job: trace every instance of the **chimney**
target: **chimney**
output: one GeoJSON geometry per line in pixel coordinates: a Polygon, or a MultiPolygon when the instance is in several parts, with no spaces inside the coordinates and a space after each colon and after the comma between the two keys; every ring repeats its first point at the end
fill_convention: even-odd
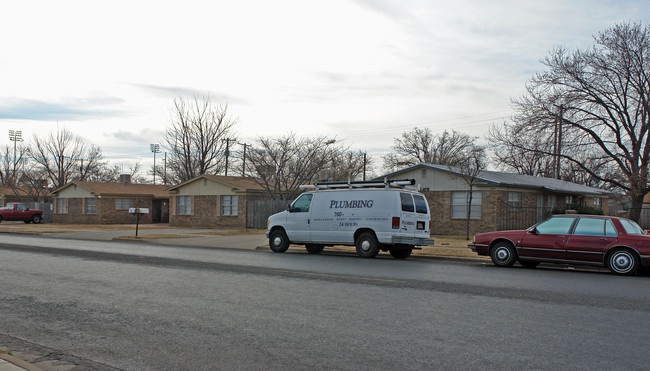
{"type": "Polygon", "coordinates": [[[119,182],[122,183],[127,184],[131,183],[131,175],[129,174],[121,174],[119,177],[119,182]]]}

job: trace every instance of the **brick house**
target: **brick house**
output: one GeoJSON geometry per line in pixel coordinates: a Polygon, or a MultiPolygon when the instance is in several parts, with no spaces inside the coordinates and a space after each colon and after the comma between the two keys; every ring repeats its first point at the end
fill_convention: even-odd
{"type": "Polygon", "coordinates": [[[90,182],[74,181],[52,191],[50,195],[53,199],[54,212],[52,218],[52,223],[79,224],[128,224],[135,223],[135,216],[129,213],[129,208],[149,208],[150,213],[142,215],[139,223],[167,223],[169,218],[169,193],[165,190],[169,187],[165,185],[137,184],[112,182],[90,182]]]}
{"type": "Polygon", "coordinates": [[[245,228],[247,223],[247,206],[250,201],[268,199],[268,193],[253,178],[243,177],[211,175],[202,175],[167,189],[170,194],[170,226],[192,226],[218,228],[245,228]]]}
{"type": "Polygon", "coordinates": [[[25,200],[29,199],[29,195],[23,190],[19,188],[15,188],[4,186],[0,186],[0,207],[6,206],[8,202],[21,202],[25,200]]]}
{"type": "MultiPolygon", "coordinates": [[[[470,234],[496,230],[525,228],[541,220],[554,213],[563,213],[567,210],[578,210],[585,207],[607,211],[607,203],[610,192],[600,189],[563,181],[556,179],[492,171],[481,171],[472,188],[472,200],[470,214],[470,234]]],[[[466,231],[466,222],[469,188],[458,168],[421,163],[380,177],[391,179],[414,179],[421,188],[427,199],[431,210],[431,233],[439,235],[464,235],[466,231]]]]}

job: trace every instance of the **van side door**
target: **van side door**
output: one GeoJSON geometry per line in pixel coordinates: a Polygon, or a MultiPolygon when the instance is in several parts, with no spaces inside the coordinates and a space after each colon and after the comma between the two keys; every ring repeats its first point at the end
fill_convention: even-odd
{"type": "Polygon", "coordinates": [[[310,242],[311,227],[310,220],[311,213],[310,211],[313,194],[302,194],[290,205],[287,216],[286,227],[286,232],[288,237],[291,242],[310,242]]]}

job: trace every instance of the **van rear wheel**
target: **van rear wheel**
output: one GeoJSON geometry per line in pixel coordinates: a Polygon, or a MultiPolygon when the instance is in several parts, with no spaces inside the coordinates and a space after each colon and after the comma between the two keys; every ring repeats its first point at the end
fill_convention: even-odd
{"type": "Polygon", "coordinates": [[[367,232],[360,234],[355,243],[357,252],[359,256],[366,258],[372,258],[376,257],[380,249],[379,244],[374,234],[367,232]]]}
{"type": "Polygon", "coordinates": [[[324,249],[324,245],[308,244],[306,245],[305,245],[307,252],[311,254],[320,254],[324,249]]]}
{"type": "Polygon", "coordinates": [[[391,247],[389,250],[390,255],[397,259],[405,259],[409,257],[411,255],[413,248],[410,247],[406,248],[391,247]]]}

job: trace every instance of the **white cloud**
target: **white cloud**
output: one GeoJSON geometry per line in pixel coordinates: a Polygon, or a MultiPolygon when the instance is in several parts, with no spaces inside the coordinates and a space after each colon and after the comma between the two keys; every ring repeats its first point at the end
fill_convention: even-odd
{"type": "Polygon", "coordinates": [[[80,0],[59,2],[26,0],[6,3],[0,16],[0,34],[12,36],[0,38],[0,128],[25,130],[25,136],[66,126],[103,147],[105,156],[120,161],[149,156],[147,142],[131,149],[127,146],[155,140],[154,133],[162,133],[169,120],[169,110],[173,97],[208,93],[216,103],[228,103],[232,114],[240,118],[239,135],[250,143],[257,135],[276,135],[292,131],[300,135],[333,135],[354,148],[385,154],[402,131],[425,125],[439,131],[454,127],[474,135],[484,133],[491,124],[507,117],[511,98],[522,94],[526,80],[543,67],[538,62],[554,45],[585,48],[593,43],[592,35],[616,23],[634,20],[650,22],[650,5],[647,1],[581,0],[569,2],[557,0],[544,1],[416,0],[406,2],[394,0],[336,0],[324,2],[296,0],[260,1],[117,1],[97,3],[80,0]]]}

